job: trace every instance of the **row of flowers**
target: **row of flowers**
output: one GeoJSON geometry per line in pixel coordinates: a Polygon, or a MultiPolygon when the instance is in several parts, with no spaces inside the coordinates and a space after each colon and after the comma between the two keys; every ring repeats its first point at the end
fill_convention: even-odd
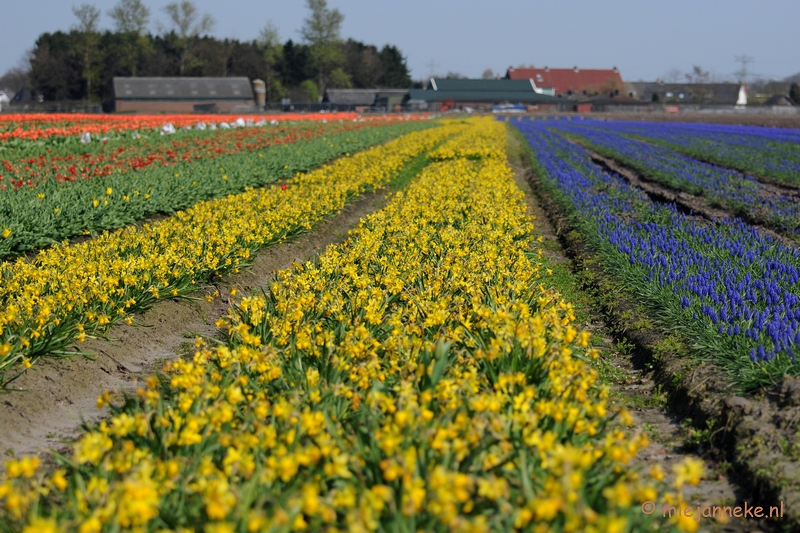
{"type": "Polygon", "coordinates": [[[792,129],[731,125],[706,124],[608,121],[610,122],[591,122],[592,126],[628,135],[666,146],[688,156],[737,169],[743,172],[793,184],[800,185],[798,178],[800,171],[800,130],[792,129]]]}
{"type": "Polygon", "coordinates": [[[355,131],[338,127],[316,132],[303,141],[286,143],[258,150],[245,150],[189,162],[180,161],[168,166],[151,166],[132,173],[116,172],[101,179],[79,180],[68,185],[61,185],[53,181],[35,188],[24,188],[8,194],[0,194],[0,259],[6,259],[22,252],[35,250],[73,236],[118,228],[158,213],[172,213],[201,201],[243,191],[248,187],[260,187],[311,169],[339,156],[358,151],[406,133],[431,126],[430,122],[409,122],[359,129],[355,131]]]}
{"type": "Polygon", "coordinates": [[[481,128],[472,128],[459,137],[452,139],[436,149],[431,154],[431,159],[442,160],[457,158],[466,159],[505,158],[505,129],[494,126],[481,128]]]}
{"type": "Polygon", "coordinates": [[[733,170],[702,162],[680,154],[668,148],[630,139],[623,135],[600,128],[566,124],[554,120],[553,125],[560,131],[579,136],[598,152],[629,165],[645,175],[672,188],[703,196],[710,204],[723,206],[742,216],[761,222],[796,237],[800,228],[800,201],[794,196],[776,193],[755,179],[733,170]]]}
{"type": "Polygon", "coordinates": [[[606,268],[671,331],[680,333],[687,340],[688,350],[695,356],[712,361],[727,371],[728,377],[740,392],[753,393],[780,380],[785,374],[798,375],[797,355],[800,351],[800,252],[734,218],[711,222],[678,212],[675,206],[651,202],[644,193],[618,176],[604,172],[594,164],[586,151],[554,133],[543,123],[517,122],[533,150],[545,183],[583,228],[585,236],[599,253],[606,268]]]}
{"type": "MultiPolygon", "coordinates": [[[[6,142],[15,140],[34,141],[56,138],[75,137],[87,132],[91,135],[104,135],[133,130],[161,130],[165,124],[171,124],[175,127],[194,126],[199,122],[210,123],[222,122],[233,123],[243,118],[239,115],[216,114],[212,115],[190,114],[128,115],[64,114],[2,114],[0,118],[0,141],[6,142]]],[[[355,113],[344,112],[340,113],[284,113],[273,115],[253,115],[260,120],[282,122],[304,120],[320,121],[337,120],[365,121],[386,119],[398,121],[412,118],[411,116],[391,115],[387,117],[361,117],[355,113]]],[[[427,118],[416,114],[414,118],[427,118]]]]}
{"type": "MultiPolygon", "coordinates": [[[[332,246],[317,260],[280,272],[268,295],[244,297],[217,325],[227,334],[226,342],[198,340],[195,356],[170,363],[123,404],[101,396],[99,406],[112,402],[112,418],[87,431],[56,470],[43,473],[35,459],[25,458],[7,464],[8,479],[0,487],[6,527],[30,531],[78,530],[82,533],[123,530],[232,532],[257,531],[542,531],[621,532],[666,529],[641,512],[642,502],[659,500],[659,468],[641,476],[629,463],[646,442],[644,435],[628,436],[607,409],[607,393],[588,361],[597,353],[588,347],[589,335],[575,328],[573,308],[549,288],[532,249],[534,237],[523,199],[504,157],[503,125],[479,119],[474,125],[485,131],[490,157],[474,160],[455,158],[431,164],[384,209],[365,218],[344,245],[332,246]]],[[[696,462],[679,466],[677,484],[697,483],[701,474],[696,462]]],[[[693,532],[698,524],[682,515],[682,526],[693,532]]],[[[679,494],[661,495],[677,505],[679,494]]]]}
{"type": "Polygon", "coordinates": [[[0,190],[15,190],[25,187],[52,187],[84,179],[98,179],[115,173],[135,171],[151,167],[166,166],[261,150],[274,146],[367,127],[390,124],[383,121],[372,121],[368,123],[345,121],[325,122],[304,121],[270,125],[266,127],[209,130],[180,131],[177,135],[163,136],[156,133],[136,134],[90,145],[66,144],[59,146],[43,146],[33,143],[0,152],[2,167],[0,171],[0,190]]]}
{"type": "MultiPolygon", "coordinates": [[[[319,220],[336,212],[352,197],[385,185],[405,164],[466,126],[457,123],[409,134],[389,143],[336,161],[311,172],[295,176],[287,186],[248,190],[242,193],[199,203],[162,221],[137,227],[133,226],[74,245],[58,244],[30,258],[0,264],[0,373],[21,365],[30,366],[38,357],[63,350],[76,338],[80,340],[161,297],[184,294],[217,272],[238,269],[256,249],[280,242],[310,227],[319,220]]],[[[109,190],[102,200],[120,192],[109,190]]]]}

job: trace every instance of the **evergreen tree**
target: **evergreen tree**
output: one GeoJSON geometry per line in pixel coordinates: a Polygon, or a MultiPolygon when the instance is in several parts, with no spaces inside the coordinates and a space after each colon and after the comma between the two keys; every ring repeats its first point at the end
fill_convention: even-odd
{"type": "Polygon", "coordinates": [[[344,46],[346,58],[344,69],[352,81],[353,86],[360,88],[373,88],[382,85],[385,72],[382,59],[376,47],[372,45],[367,45],[363,43],[352,39],[348,39],[344,46]]]}
{"type": "Polygon", "coordinates": [[[791,84],[789,95],[790,99],[797,105],[800,105],[800,84],[796,82],[791,84]]]}
{"type": "MultiPolygon", "coordinates": [[[[154,35],[146,33],[149,12],[140,0],[118,0],[118,4],[108,13],[114,21],[114,30],[100,32],[98,25],[100,13],[94,6],[84,5],[74,9],[80,23],[67,32],[60,31],[39,35],[25,67],[6,74],[25,81],[25,86],[48,101],[91,99],[105,101],[113,98],[113,78],[119,76],[245,76],[251,79],[260,78],[267,81],[268,99],[273,102],[288,95],[297,100],[320,97],[325,89],[318,84],[320,77],[320,44],[327,43],[343,60],[330,63],[322,70],[325,87],[408,87],[412,85],[404,58],[397,47],[389,45],[380,48],[351,39],[344,43],[338,38],[341,18],[332,17],[335,24],[311,24],[318,38],[314,42],[298,43],[288,40],[282,44],[276,28],[268,23],[258,40],[247,42],[201,35],[210,28],[210,19],[202,17],[192,2],[172,3],[174,30],[154,35]]],[[[324,2],[316,2],[320,21],[338,11],[327,8],[324,2]]]]}
{"type": "Polygon", "coordinates": [[[282,59],[279,69],[283,83],[286,87],[298,87],[305,80],[310,78],[313,74],[311,67],[310,55],[308,46],[294,43],[290,38],[283,46],[282,59]]]}
{"type": "Polygon", "coordinates": [[[380,53],[380,56],[385,73],[382,82],[383,86],[395,88],[408,88],[412,86],[412,82],[406,60],[398,48],[392,45],[385,45],[380,53]]]}

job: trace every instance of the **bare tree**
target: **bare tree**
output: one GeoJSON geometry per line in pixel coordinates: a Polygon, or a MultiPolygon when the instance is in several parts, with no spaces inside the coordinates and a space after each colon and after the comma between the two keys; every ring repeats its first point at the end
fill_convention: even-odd
{"type": "Polygon", "coordinates": [[[215,20],[210,14],[206,13],[201,16],[196,5],[191,0],[184,0],[179,3],[175,2],[168,4],[165,8],[175,31],[178,36],[181,52],[179,70],[181,76],[184,73],[190,41],[200,35],[209,33],[213,28],[215,24],[215,20]]]}
{"type": "Polygon", "coordinates": [[[694,65],[692,71],[684,75],[688,83],[695,85],[689,92],[693,101],[697,103],[701,103],[711,98],[713,95],[705,85],[710,82],[710,74],[708,71],[704,71],[700,65],[694,65]]]}
{"type": "Polygon", "coordinates": [[[15,94],[24,89],[29,85],[29,71],[19,66],[10,69],[0,76],[0,89],[10,91],[9,97],[13,98],[15,94]]]}
{"type": "Polygon", "coordinates": [[[86,82],[86,98],[90,100],[92,93],[92,80],[96,75],[94,61],[94,52],[99,42],[100,37],[98,31],[98,21],[101,13],[99,9],[92,5],[88,4],[83,4],[79,6],[73,6],[72,11],[78,20],[77,24],[73,26],[73,30],[81,34],[81,41],[80,46],[81,50],[83,77],[86,82]]]}
{"type": "Polygon", "coordinates": [[[492,79],[495,77],[495,73],[489,68],[487,68],[482,74],[482,78],[485,79],[492,79]]]}
{"type": "Polygon", "coordinates": [[[678,83],[682,76],[680,69],[676,68],[671,68],[664,76],[664,80],[668,83],[678,83]]]}
{"type": "Polygon", "coordinates": [[[700,65],[694,65],[692,71],[684,75],[688,83],[694,83],[699,84],[704,83],[708,83],[710,76],[709,71],[704,71],[700,65]]]}
{"type": "Polygon", "coordinates": [[[33,58],[33,49],[29,49],[23,55],[17,63],[17,65],[6,71],[0,78],[0,89],[8,90],[13,93],[8,96],[13,98],[15,94],[26,88],[30,88],[31,61],[33,58]]]}
{"type": "Polygon", "coordinates": [[[448,71],[445,77],[447,79],[466,79],[466,76],[465,76],[458,72],[454,71],[448,71]]]}

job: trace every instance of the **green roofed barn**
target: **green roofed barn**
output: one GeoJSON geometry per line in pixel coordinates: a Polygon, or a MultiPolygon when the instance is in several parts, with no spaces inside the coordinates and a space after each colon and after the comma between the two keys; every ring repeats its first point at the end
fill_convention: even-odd
{"type": "Polygon", "coordinates": [[[415,103],[424,102],[433,107],[443,104],[447,107],[454,106],[469,106],[479,108],[499,104],[554,105],[564,105],[564,100],[552,96],[544,95],[532,80],[490,79],[453,79],[431,78],[425,89],[412,89],[409,94],[409,103],[415,103]]]}
{"type": "Polygon", "coordinates": [[[166,78],[161,77],[114,77],[113,81],[116,112],[159,112],[176,113],[199,112],[233,112],[253,108],[255,103],[253,91],[249,79],[245,77],[225,77],[221,78],[197,77],[166,78]]]}

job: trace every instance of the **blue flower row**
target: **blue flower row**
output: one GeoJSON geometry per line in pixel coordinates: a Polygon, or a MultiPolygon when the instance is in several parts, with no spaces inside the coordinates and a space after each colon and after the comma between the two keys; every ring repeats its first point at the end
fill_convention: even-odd
{"type": "Polygon", "coordinates": [[[529,142],[547,184],[569,203],[586,231],[594,239],[605,264],[625,286],[670,326],[683,332],[696,353],[713,359],[729,370],[733,378],[743,389],[751,391],[780,374],[800,371],[795,358],[800,351],[800,257],[796,249],[788,247],[735,218],[710,223],[678,212],[674,206],[650,202],[644,194],[618,176],[607,173],[592,163],[588,153],[552,131],[549,124],[536,121],[515,123],[529,142]]]}
{"type": "Polygon", "coordinates": [[[622,134],[633,135],[656,142],[690,156],[696,157],[760,176],[770,177],[789,183],[800,184],[800,130],[743,126],[702,124],[610,121],[598,121],[586,120],[587,125],[622,134]]]}
{"type": "Polygon", "coordinates": [[[800,233],[800,201],[788,195],[772,193],[756,179],[738,172],[696,160],[676,153],[670,149],[630,139],[613,131],[608,131],[610,122],[591,121],[586,125],[563,121],[553,121],[552,126],[567,133],[580,135],[599,151],[623,162],[673,188],[704,196],[712,203],[745,213],[752,219],[761,221],[788,233],[800,233]]]}

